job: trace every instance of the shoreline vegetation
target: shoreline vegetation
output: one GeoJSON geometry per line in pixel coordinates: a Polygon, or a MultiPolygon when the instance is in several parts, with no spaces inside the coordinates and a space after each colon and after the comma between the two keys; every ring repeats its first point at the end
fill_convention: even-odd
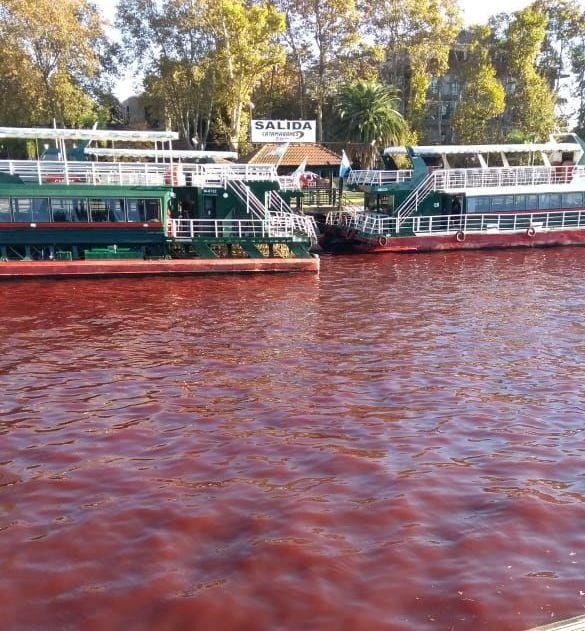
{"type": "MultiPolygon", "coordinates": [[[[317,120],[317,139],[339,152],[343,147],[358,166],[373,163],[379,147],[390,144],[422,144],[545,141],[551,132],[568,131],[585,132],[585,12],[577,0],[537,0],[522,10],[493,16],[486,25],[465,28],[456,0],[371,0],[322,0],[317,3],[286,0],[247,2],[243,0],[161,0],[128,0],[120,4],[114,22],[120,37],[114,42],[102,14],[89,0],[1,0],[0,11],[0,125],[81,127],[95,124],[113,128],[133,127],[177,129],[185,148],[234,150],[243,155],[250,151],[249,129],[250,119],[317,120]],[[122,104],[113,95],[113,85],[125,71],[143,77],[142,94],[122,104]],[[567,86],[575,99],[567,99],[567,86]]],[[[11,157],[32,156],[39,149],[31,143],[2,142],[0,153],[11,157]]]]}

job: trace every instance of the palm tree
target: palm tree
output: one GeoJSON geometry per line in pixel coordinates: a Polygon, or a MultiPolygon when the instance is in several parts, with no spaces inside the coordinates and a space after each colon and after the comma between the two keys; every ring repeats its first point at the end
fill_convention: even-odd
{"type": "Polygon", "coordinates": [[[397,108],[399,102],[398,91],[395,87],[383,85],[374,80],[356,80],[342,87],[338,94],[337,111],[340,118],[343,133],[347,141],[359,142],[362,146],[363,162],[364,169],[370,167],[376,156],[376,147],[401,144],[405,143],[409,130],[408,125],[397,108]]]}

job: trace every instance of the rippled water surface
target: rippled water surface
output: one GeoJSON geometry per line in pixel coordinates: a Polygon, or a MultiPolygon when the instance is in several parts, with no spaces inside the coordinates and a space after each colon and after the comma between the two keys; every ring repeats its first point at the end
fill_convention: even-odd
{"type": "Polygon", "coordinates": [[[301,275],[0,283],[0,625],[2,629],[173,630],[518,630],[585,613],[585,286],[585,248],[552,250],[323,258],[321,276],[301,275]]]}

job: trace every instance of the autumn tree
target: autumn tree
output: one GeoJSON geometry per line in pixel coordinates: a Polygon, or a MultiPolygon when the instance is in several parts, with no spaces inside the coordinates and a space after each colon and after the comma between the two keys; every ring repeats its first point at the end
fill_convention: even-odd
{"type": "Polygon", "coordinates": [[[269,2],[250,4],[242,0],[165,0],[161,3],[154,0],[127,0],[119,5],[117,22],[122,33],[127,60],[138,60],[138,65],[146,71],[145,79],[150,105],[159,109],[170,125],[178,129],[183,140],[191,146],[193,137],[199,146],[204,147],[212,125],[217,136],[236,151],[245,133],[244,114],[254,87],[273,66],[284,61],[283,52],[275,38],[284,31],[284,17],[269,2]]]}
{"type": "MultiPolygon", "coordinates": [[[[317,125],[317,140],[322,141],[324,137],[324,111],[344,76],[345,62],[357,53],[359,47],[358,16],[355,0],[278,0],[277,4],[286,15],[287,23],[287,43],[297,70],[303,101],[308,92],[312,97],[317,125]]],[[[306,115],[306,109],[303,102],[302,112],[306,115]]]]}
{"type": "Polygon", "coordinates": [[[7,102],[7,109],[3,109],[3,116],[15,122],[48,123],[53,119],[61,125],[79,125],[95,114],[96,110],[95,92],[99,92],[103,58],[107,43],[100,14],[88,0],[0,0],[0,49],[2,53],[0,63],[0,83],[11,90],[3,93],[3,98],[25,103],[20,115],[7,102]]]}
{"type": "Polygon", "coordinates": [[[533,139],[545,140],[555,127],[555,96],[549,87],[546,80],[538,71],[536,63],[546,34],[547,16],[538,8],[531,6],[523,10],[516,12],[506,31],[506,36],[501,46],[504,58],[504,66],[512,81],[514,88],[508,98],[509,106],[510,127],[520,130],[533,139]]]}
{"type": "Polygon", "coordinates": [[[118,5],[117,24],[123,36],[123,44],[127,63],[144,73],[144,85],[146,92],[143,98],[149,110],[176,130],[187,145],[205,147],[215,106],[214,92],[215,72],[210,57],[213,46],[213,40],[206,26],[207,17],[205,5],[178,0],[166,0],[161,4],[152,0],[126,0],[118,5]]]}
{"type": "Polygon", "coordinates": [[[216,68],[218,76],[217,89],[225,109],[226,131],[226,140],[233,150],[238,151],[242,138],[245,134],[242,124],[244,109],[249,102],[255,85],[267,74],[274,65],[283,64],[285,59],[284,52],[276,40],[276,36],[285,30],[285,17],[269,2],[249,5],[243,0],[212,0],[210,3],[207,24],[213,34],[214,42],[214,51],[212,61],[216,68]]]}
{"type": "Polygon", "coordinates": [[[496,70],[490,59],[490,50],[489,41],[492,33],[488,26],[477,26],[469,30],[469,40],[467,44],[466,59],[459,70],[460,74],[460,79],[464,86],[452,122],[457,141],[468,144],[481,144],[496,139],[493,129],[494,119],[502,114],[505,109],[505,90],[496,77],[496,70]]]}
{"type": "Polygon", "coordinates": [[[449,52],[462,24],[460,11],[456,0],[373,0],[367,3],[371,37],[385,50],[387,60],[382,74],[389,83],[400,88],[404,97],[406,118],[415,131],[423,134],[423,120],[428,89],[432,78],[440,76],[448,70],[449,52]]]}

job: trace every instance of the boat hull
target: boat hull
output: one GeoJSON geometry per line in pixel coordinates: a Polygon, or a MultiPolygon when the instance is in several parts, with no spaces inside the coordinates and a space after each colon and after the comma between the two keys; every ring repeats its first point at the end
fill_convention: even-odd
{"type": "Polygon", "coordinates": [[[247,259],[241,258],[134,260],[50,261],[9,261],[0,263],[0,279],[90,277],[180,275],[214,274],[223,273],[296,272],[319,272],[320,260],[316,255],[309,258],[277,258],[247,259]]]}
{"type": "Polygon", "coordinates": [[[369,238],[354,234],[340,233],[326,237],[322,243],[322,247],[326,250],[335,251],[343,250],[364,253],[400,252],[407,253],[457,250],[532,247],[545,247],[585,245],[585,229],[569,229],[565,230],[543,231],[531,232],[527,231],[491,233],[487,232],[454,233],[437,235],[419,235],[395,237],[377,237],[369,238]]]}

